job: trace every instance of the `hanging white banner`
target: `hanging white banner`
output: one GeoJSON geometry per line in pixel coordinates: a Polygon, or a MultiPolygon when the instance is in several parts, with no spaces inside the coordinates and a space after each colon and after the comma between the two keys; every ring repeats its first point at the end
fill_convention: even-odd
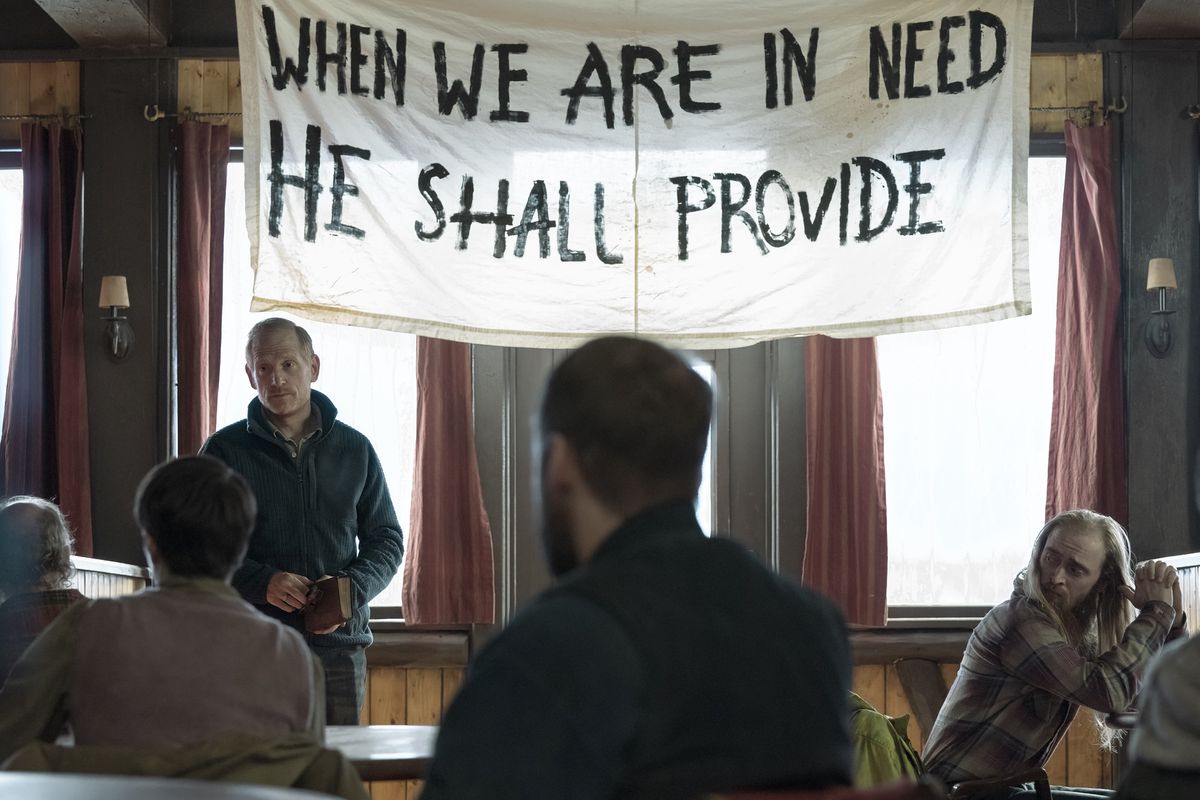
{"type": "Polygon", "coordinates": [[[694,347],[724,347],[807,333],[859,336],[977,323],[1028,313],[1025,191],[1032,0],[762,0],[749,4],[670,0],[455,2],[368,0],[237,0],[246,150],[247,216],[256,272],[254,310],[287,309],[303,316],[489,344],[566,347],[598,334],[635,333],[694,347]]]}

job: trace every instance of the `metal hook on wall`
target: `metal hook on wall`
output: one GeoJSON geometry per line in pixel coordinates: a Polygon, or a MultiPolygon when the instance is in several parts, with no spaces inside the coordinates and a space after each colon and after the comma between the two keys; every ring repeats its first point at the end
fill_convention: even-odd
{"type": "Polygon", "coordinates": [[[154,122],[166,118],[167,114],[160,110],[158,104],[151,105],[145,105],[143,114],[145,119],[150,122],[154,122]]]}

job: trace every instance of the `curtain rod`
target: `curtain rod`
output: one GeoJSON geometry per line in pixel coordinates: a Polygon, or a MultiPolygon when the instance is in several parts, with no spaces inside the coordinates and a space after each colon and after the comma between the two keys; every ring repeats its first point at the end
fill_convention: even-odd
{"type": "Polygon", "coordinates": [[[144,106],[143,117],[150,122],[154,122],[168,118],[182,118],[186,120],[194,120],[204,118],[218,118],[241,117],[243,112],[194,112],[188,107],[177,113],[162,112],[157,104],[144,106]]]}
{"type": "Polygon", "coordinates": [[[0,115],[0,121],[27,121],[50,120],[75,120],[90,119],[94,116],[76,113],[60,113],[58,114],[24,114],[0,115]]]}
{"type": "Polygon", "coordinates": [[[1103,118],[1107,119],[1111,114],[1123,114],[1128,110],[1128,104],[1122,96],[1120,105],[1111,104],[1101,107],[1093,101],[1085,105],[1067,106],[1044,106],[1030,107],[1030,112],[1080,112],[1086,114],[1090,124],[1091,120],[1097,112],[1102,113],[1103,118]]]}

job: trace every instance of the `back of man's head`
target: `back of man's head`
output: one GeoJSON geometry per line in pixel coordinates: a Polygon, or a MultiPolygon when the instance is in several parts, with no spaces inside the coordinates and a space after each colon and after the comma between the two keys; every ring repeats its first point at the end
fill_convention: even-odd
{"type": "Polygon", "coordinates": [[[190,456],[166,462],[155,467],[144,477],[137,491],[134,508],[135,517],[144,534],[151,540],[160,560],[173,575],[227,579],[242,561],[256,518],[256,503],[253,493],[243,478],[222,462],[209,456],[190,456]]]}
{"type": "Polygon", "coordinates": [[[62,512],[53,502],[37,497],[18,495],[0,500],[0,595],[7,597],[22,591],[56,589],[66,585],[72,571],[70,560],[72,539],[68,524],[62,512]]]}
{"type": "Polygon", "coordinates": [[[575,449],[584,479],[600,501],[626,517],[660,501],[694,498],[699,488],[712,410],[712,393],[707,383],[681,357],[650,341],[625,337],[609,337],[591,341],[570,354],[552,373],[545,392],[540,417],[543,446],[552,434],[559,434],[575,449]]]}

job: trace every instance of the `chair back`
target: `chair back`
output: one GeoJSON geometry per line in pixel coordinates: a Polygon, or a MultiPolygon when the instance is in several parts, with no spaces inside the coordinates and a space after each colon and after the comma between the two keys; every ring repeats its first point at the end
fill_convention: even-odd
{"type": "Polygon", "coordinates": [[[841,786],[817,790],[749,790],[710,795],[706,800],[945,800],[946,794],[936,782],[931,780],[923,780],[918,783],[906,780],[902,780],[883,785],[865,788],[841,786]]]}

